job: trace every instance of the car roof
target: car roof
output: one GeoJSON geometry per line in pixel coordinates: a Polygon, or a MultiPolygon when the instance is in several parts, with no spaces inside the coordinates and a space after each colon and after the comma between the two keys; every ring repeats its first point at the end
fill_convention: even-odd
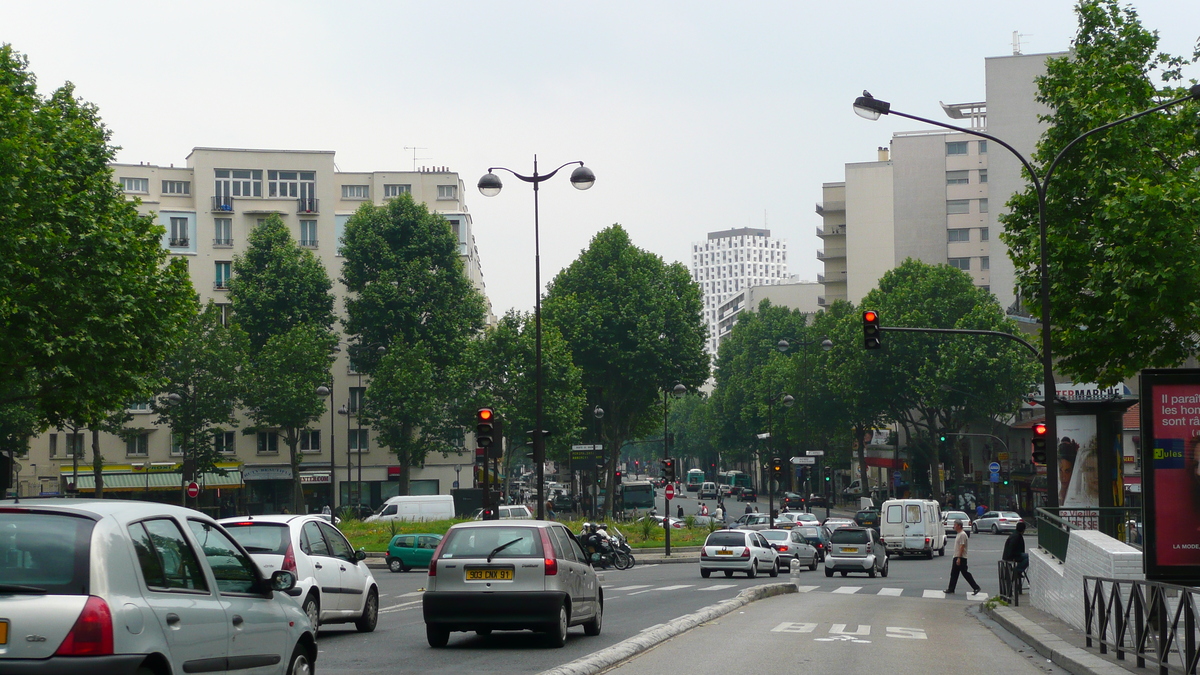
{"type": "Polygon", "coordinates": [[[450,530],[483,527],[509,527],[518,526],[539,527],[543,528],[558,524],[556,521],[545,521],[530,519],[504,519],[500,520],[474,521],[460,523],[453,525],[450,530]]]}
{"type": "Polygon", "coordinates": [[[100,499],[26,498],[18,502],[10,499],[0,500],[0,507],[13,508],[47,509],[70,513],[91,515],[100,518],[109,516],[120,519],[137,518],[149,515],[170,515],[183,518],[199,516],[210,520],[210,517],[199,511],[181,506],[136,500],[114,499],[100,499]]]}
{"type": "Polygon", "coordinates": [[[240,523],[247,522],[275,524],[289,524],[295,521],[315,520],[328,523],[329,522],[326,518],[319,514],[271,514],[263,515],[234,517],[219,519],[217,522],[224,524],[235,522],[240,523]]]}

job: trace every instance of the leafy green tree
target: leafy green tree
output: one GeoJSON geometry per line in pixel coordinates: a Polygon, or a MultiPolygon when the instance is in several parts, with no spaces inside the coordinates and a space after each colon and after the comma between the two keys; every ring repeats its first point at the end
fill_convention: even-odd
{"type": "MultiPolygon", "coordinates": [[[[1056,168],[1048,187],[1046,210],[1054,350],[1058,368],[1082,381],[1117,383],[1146,367],[1174,367],[1200,351],[1200,275],[1195,273],[1200,246],[1195,223],[1200,220],[1200,153],[1200,106],[1193,102],[1105,130],[1075,145],[1056,168]]],[[[1187,94],[1180,86],[1183,66],[1195,62],[1200,50],[1189,59],[1158,53],[1158,35],[1142,26],[1133,7],[1123,7],[1115,0],[1083,0],[1078,4],[1079,28],[1069,56],[1047,60],[1047,74],[1038,80],[1038,101],[1049,106],[1048,126],[1031,159],[1041,173],[1069,142],[1087,131],[1187,94]]],[[[1015,267],[1019,292],[1031,314],[1040,317],[1038,202],[1032,185],[1009,202],[1011,213],[1000,218],[1015,267]]]]}
{"type": "Polygon", "coordinates": [[[465,425],[463,402],[470,397],[463,363],[472,339],[483,327],[486,313],[485,300],[466,277],[457,252],[458,242],[446,220],[405,194],[380,206],[365,204],[347,222],[343,242],[342,280],[347,289],[345,329],[352,337],[350,353],[357,369],[372,376],[362,414],[378,432],[380,442],[396,453],[403,471],[400,494],[407,494],[408,468],[421,463],[430,450],[457,448],[450,438],[465,425]]]}
{"type": "Polygon", "coordinates": [[[246,252],[234,258],[229,294],[235,321],[247,332],[249,373],[245,375],[243,401],[254,426],[244,431],[248,433],[269,429],[278,429],[288,446],[293,476],[293,506],[296,513],[303,513],[303,490],[300,482],[298,448],[301,432],[320,417],[326,405],[326,399],[316,393],[318,387],[327,383],[338,339],[330,327],[334,324],[332,284],[321,263],[310,250],[300,248],[291,237],[288,228],[277,215],[272,215],[250,233],[246,252]]]}
{"type": "Polygon", "coordinates": [[[34,415],[39,427],[63,425],[67,419],[93,419],[121,406],[150,385],[148,379],[169,349],[186,315],[192,291],[184,259],[169,259],[161,240],[164,231],[151,217],[141,216],[117,189],[109,165],[115,154],[95,107],[75,97],[73,86],[68,83],[46,98],[39,95],[25,58],[6,44],[0,46],[0,233],[0,358],[0,406],[16,403],[34,415]]]}
{"type": "MultiPolygon", "coordinates": [[[[692,460],[691,464],[704,470],[709,480],[715,480],[715,473],[713,469],[719,469],[720,457],[719,446],[716,441],[717,435],[717,427],[711,398],[700,392],[689,394],[678,400],[670,408],[668,418],[668,428],[674,436],[674,449],[671,454],[681,458],[684,466],[688,466],[687,457],[692,460]]],[[[657,452],[643,452],[639,455],[648,461],[661,454],[661,450],[657,452]]]]}
{"type": "MultiPolygon", "coordinates": [[[[708,378],[709,359],[704,349],[706,330],[702,320],[702,304],[699,286],[692,281],[686,267],[678,263],[666,264],[659,256],[633,246],[627,232],[618,224],[599,232],[585,251],[552,281],[543,304],[544,321],[558,329],[570,347],[573,362],[582,370],[582,380],[589,402],[596,401],[605,411],[600,432],[607,451],[606,482],[611,488],[618,454],[625,442],[649,432],[661,419],[661,392],[679,382],[694,390],[708,378]]],[[[594,421],[586,418],[580,424],[590,425],[594,421]]]]}

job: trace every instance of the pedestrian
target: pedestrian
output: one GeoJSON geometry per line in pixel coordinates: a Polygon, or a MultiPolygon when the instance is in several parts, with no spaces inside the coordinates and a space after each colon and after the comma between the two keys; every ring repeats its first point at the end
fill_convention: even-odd
{"type": "Polygon", "coordinates": [[[956,535],[954,546],[954,554],[950,581],[948,588],[943,592],[949,595],[954,593],[960,574],[972,588],[975,594],[981,593],[981,589],[968,570],[967,559],[968,536],[964,530],[961,519],[956,519],[954,524],[956,535]]]}
{"type": "Polygon", "coordinates": [[[754,512],[754,511],[750,504],[748,503],[747,502],[745,509],[745,514],[750,514],[754,512]]]}
{"type": "Polygon", "coordinates": [[[701,511],[700,515],[704,516],[708,516],[709,514],[709,510],[707,504],[702,504],[701,507],[701,511]]]}
{"type": "Polygon", "coordinates": [[[553,509],[553,500],[549,499],[546,501],[545,508],[546,512],[549,519],[553,520],[556,516],[553,509]]]}
{"type": "Polygon", "coordinates": [[[1026,529],[1026,524],[1023,520],[1017,523],[1016,529],[1008,538],[1005,543],[1002,555],[1002,560],[1017,563],[1016,572],[1017,579],[1023,574],[1028,567],[1029,563],[1023,535],[1026,529]]]}
{"type": "Polygon", "coordinates": [[[677,508],[677,517],[681,519],[685,518],[684,510],[683,506],[680,504],[677,508]]]}
{"type": "Polygon", "coordinates": [[[714,519],[719,522],[723,524],[725,521],[724,516],[724,512],[721,504],[719,502],[714,512],[714,519]]]}
{"type": "Polygon", "coordinates": [[[980,502],[976,507],[976,515],[977,519],[983,516],[986,511],[986,505],[980,502]]]}

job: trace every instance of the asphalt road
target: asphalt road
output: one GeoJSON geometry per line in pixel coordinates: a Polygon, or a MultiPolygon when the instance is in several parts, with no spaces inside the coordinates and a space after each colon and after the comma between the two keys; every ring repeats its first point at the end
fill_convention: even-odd
{"type": "MultiPolygon", "coordinates": [[[[351,625],[332,625],[320,631],[318,667],[321,673],[395,673],[399,668],[407,672],[440,673],[482,672],[495,673],[535,673],[579,658],[658,625],[733,596],[750,585],[793,580],[801,591],[800,596],[822,598],[820,602],[847,603],[868,612],[887,608],[890,625],[909,626],[931,611],[941,617],[942,607],[950,606],[960,622],[967,607],[973,604],[962,591],[970,589],[961,583],[957,595],[945,599],[941,593],[949,579],[950,556],[931,559],[892,559],[889,578],[868,579],[865,575],[826,578],[822,570],[802,572],[793,578],[785,572],[776,579],[763,575],[751,580],[744,576],[701,578],[696,564],[639,565],[628,571],[602,571],[606,603],[603,633],[596,637],[585,637],[581,627],[572,628],[564,649],[544,648],[541,636],[526,632],[495,633],[484,638],[473,633],[453,633],[448,648],[437,650],[427,647],[421,610],[421,595],[427,576],[422,572],[392,573],[382,570],[373,571],[381,589],[379,625],[374,634],[358,634],[351,625]]],[[[1005,537],[983,534],[971,537],[969,564],[988,596],[996,593],[996,565],[1005,537]]]]}

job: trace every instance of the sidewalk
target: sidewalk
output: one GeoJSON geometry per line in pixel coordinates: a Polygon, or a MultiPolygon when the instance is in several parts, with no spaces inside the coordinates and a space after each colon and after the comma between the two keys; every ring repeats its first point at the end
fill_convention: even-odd
{"type": "Polygon", "coordinates": [[[993,608],[984,607],[985,613],[1007,630],[1025,642],[1056,665],[1076,675],[1098,674],[1103,675],[1125,675],[1132,672],[1147,675],[1153,671],[1150,667],[1138,669],[1132,655],[1126,654],[1126,661],[1117,661],[1113,652],[1101,656],[1097,647],[1086,648],[1086,638],[1082,631],[1063,621],[1032,606],[1027,594],[1023,594],[1021,607],[997,606],[993,608]]]}

